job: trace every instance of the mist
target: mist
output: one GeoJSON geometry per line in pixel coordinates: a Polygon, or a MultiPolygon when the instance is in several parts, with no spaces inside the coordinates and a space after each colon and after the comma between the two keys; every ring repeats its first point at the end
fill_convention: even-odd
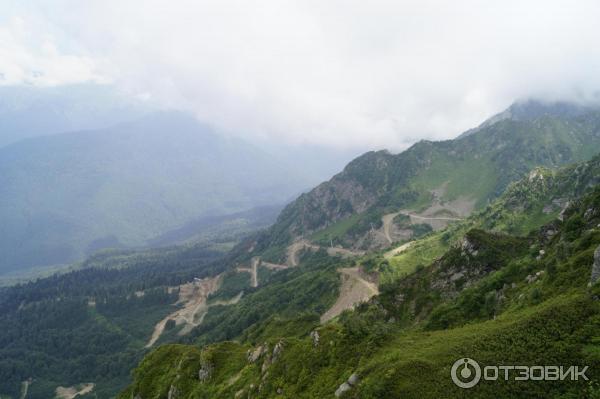
{"type": "Polygon", "coordinates": [[[0,54],[11,53],[11,57],[0,56],[0,82],[5,85],[25,84],[43,86],[90,82],[111,84],[130,96],[167,108],[188,111],[225,134],[286,144],[308,144],[343,149],[403,149],[419,139],[450,139],[510,105],[513,101],[526,98],[594,102],[600,98],[600,52],[596,42],[600,34],[600,4],[593,1],[546,1],[486,3],[471,1],[376,1],[367,3],[356,1],[262,1],[249,3],[242,1],[90,1],[82,2],[63,0],[54,3],[2,1],[4,16],[0,21],[0,54]]]}

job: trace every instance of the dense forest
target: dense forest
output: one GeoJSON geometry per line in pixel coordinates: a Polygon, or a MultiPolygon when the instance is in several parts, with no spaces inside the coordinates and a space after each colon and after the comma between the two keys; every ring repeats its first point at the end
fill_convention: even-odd
{"type": "Polygon", "coordinates": [[[128,383],[130,371],[144,354],[144,346],[153,329],[153,325],[172,311],[172,304],[177,301],[178,292],[168,289],[193,279],[217,274],[224,269],[223,254],[204,246],[189,246],[139,252],[131,251],[111,251],[91,256],[79,270],[0,290],[0,367],[0,393],[16,398],[20,396],[22,382],[32,379],[27,398],[53,398],[56,386],[69,386],[92,380],[96,385],[95,394],[102,398],[112,396],[128,383]],[[145,295],[135,295],[141,291],[145,295]]]}

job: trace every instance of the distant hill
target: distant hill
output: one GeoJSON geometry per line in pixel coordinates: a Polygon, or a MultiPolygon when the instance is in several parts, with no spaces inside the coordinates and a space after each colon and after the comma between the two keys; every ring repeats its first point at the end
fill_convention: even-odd
{"type": "Polygon", "coordinates": [[[0,86],[0,147],[4,146],[25,138],[78,130],[105,128],[123,122],[134,120],[152,111],[152,106],[145,102],[125,95],[109,85],[91,84],[77,84],[68,86],[42,87],[21,85],[11,86],[0,86]]]}
{"type": "Polygon", "coordinates": [[[86,254],[105,247],[126,247],[143,245],[167,232],[180,228],[195,219],[229,214],[257,207],[284,203],[305,188],[314,184],[326,176],[307,172],[302,160],[287,159],[266,152],[245,141],[220,135],[185,114],[170,112],[154,112],[138,120],[103,129],[42,136],[23,140],[0,149],[0,253],[0,274],[38,266],[68,263],[79,259],[86,254]]]}

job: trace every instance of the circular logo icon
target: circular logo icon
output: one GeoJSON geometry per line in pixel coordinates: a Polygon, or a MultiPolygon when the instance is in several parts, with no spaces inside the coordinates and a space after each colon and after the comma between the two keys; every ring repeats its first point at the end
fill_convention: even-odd
{"type": "Polygon", "coordinates": [[[475,360],[468,358],[461,358],[454,363],[451,370],[451,377],[454,383],[458,386],[465,389],[474,387],[481,379],[481,369],[479,365],[475,360]]]}

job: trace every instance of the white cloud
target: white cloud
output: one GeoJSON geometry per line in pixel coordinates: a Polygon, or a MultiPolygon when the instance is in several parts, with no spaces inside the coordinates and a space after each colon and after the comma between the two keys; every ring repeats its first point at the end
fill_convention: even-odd
{"type": "Polygon", "coordinates": [[[600,49],[596,44],[600,33],[600,3],[593,1],[504,1],[495,3],[476,1],[287,1],[283,0],[255,1],[169,1],[65,0],[48,3],[40,0],[35,5],[13,11],[45,19],[41,28],[28,26],[24,34],[43,38],[50,26],[63,35],[60,40],[24,45],[12,28],[0,27],[0,35],[7,31],[17,36],[15,50],[0,43],[0,70],[15,81],[31,74],[33,66],[44,74],[41,81],[55,83],[76,79],[112,78],[117,85],[173,107],[192,110],[203,120],[237,134],[348,147],[401,149],[419,138],[436,139],[453,137],[510,104],[515,98],[535,96],[551,99],[590,99],[600,88],[600,49]],[[61,45],[68,40],[75,53],[61,53],[61,45]]]}
{"type": "Polygon", "coordinates": [[[62,53],[57,47],[56,40],[49,31],[39,30],[40,21],[15,15],[11,17],[0,26],[0,84],[4,85],[19,84],[28,84],[42,86],[47,86],[83,82],[106,82],[107,78],[103,78],[95,70],[95,64],[92,58],[78,54],[62,53]]]}

